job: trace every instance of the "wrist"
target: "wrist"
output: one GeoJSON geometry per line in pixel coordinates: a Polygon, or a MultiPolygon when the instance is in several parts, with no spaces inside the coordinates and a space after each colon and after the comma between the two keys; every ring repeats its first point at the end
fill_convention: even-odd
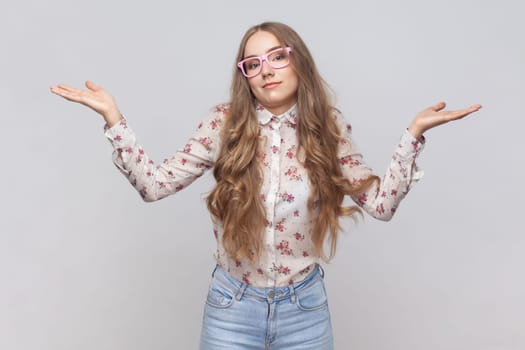
{"type": "Polygon", "coordinates": [[[422,137],[424,130],[422,130],[412,123],[407,129],[412,136],[417,139],[420,140],[422,137]]]}
{"type": "Polygon", "coordinates": [[[111,127],[118,123],[123,118],[120,112],[117,110],[118,111],[113,111],[110,113],[103,115],[104,118],[108,127],[111,127]]]}

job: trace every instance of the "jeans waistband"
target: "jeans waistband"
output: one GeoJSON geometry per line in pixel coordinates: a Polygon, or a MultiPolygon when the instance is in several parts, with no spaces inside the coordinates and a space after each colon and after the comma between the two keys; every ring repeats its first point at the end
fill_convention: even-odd
{"type": "Polygon", "coordinates": [[[295,303],[296,299],[296,293],[308,288],[312,284],[318,280],[322,280],[324,276],[324,272],[322,268],[319,264],[315,264],[313,270],[301,281],[282,287],[270,287],[266,288],[254,287],[236,279],[232,276],[219,265],[216,266],[212,274],[214,281],[219,283],[224,287],[230,289],[235,296],[235,300],[240,300],[244,297],[247,297],[270,303],[283,300],[288,299],[295,303]]]}

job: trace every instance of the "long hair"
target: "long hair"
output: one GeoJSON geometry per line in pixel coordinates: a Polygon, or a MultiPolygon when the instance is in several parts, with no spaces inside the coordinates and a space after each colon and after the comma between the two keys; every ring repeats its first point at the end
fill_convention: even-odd
{"type": "MultiPolygon", "coordinates": [[[[339,216],[353,216],[362,211],[357,206],[343,207],[344,195],[353,195],[371,185],[378,178],[373,176],[358,185],[351,185],[349,181],[342,176],[337,152],[341,131],[336,124],[327,86],[318,72],[313,59],[304,42],[294,30],[285,24],[273,22],[265,22],[248,29],[241,41],[235,63],[242,59],[247,41],[256,31],[265,31],[274,35],[284,45],[292,48],[291,65],[298,77],[297,104],[299,118],[297,128],[298,149],[304,153],[304,165],[310,179],[311,191],[307,204],[310,215],[317,214],[311,236],[316,252],[322,259],[329,260],[335,253],[338,233],[341,228],[339,222],[339,216]],[[324,244],[329,241],[329,255],[324,253],[324,244]]],[[[234,259],[247,258],[252,261],[259,257],[261,250],[262,233],[266,223],[266,213],[260,197],[263,174],[256,156],[259,145],[259,126],[256,114],[256,101],[247,80],[235,64],[231,88],[231,99],[221,134],[221,147],[214,169],[214,176],[217,183],[207,199],[207,205],[212,215],[223,224],[222,244],[229,256],[234,259]]]]}

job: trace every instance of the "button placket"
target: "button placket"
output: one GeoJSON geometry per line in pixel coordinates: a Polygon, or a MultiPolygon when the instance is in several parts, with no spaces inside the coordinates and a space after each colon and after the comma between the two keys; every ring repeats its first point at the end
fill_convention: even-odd
{"type": "MultiPolygon", "coordinates": [[[[280,131],[281,121],[275,116],[270,120],[269,128],[271,135],[271,141],[267,148],[270,155],[270,181],[267,201],[268,205],[268,220],[271,224],[266,231],[266,245],[271,248],[268,253],[268,262],[276,262],[275,224],[275,207],[279,190],[280,174],[280,148],[281,138],[280,131]]],[[[268,286],[273,286],[277,278],[277,271],[274,271],[274,277],[272,281],[268,280],[268,286]]]]}

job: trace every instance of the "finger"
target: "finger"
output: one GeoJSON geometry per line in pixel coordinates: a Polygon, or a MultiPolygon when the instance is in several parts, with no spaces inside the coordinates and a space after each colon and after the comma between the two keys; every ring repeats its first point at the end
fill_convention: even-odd
{"type": "Polygon", "coordinates": [[[66,91],[68,90],[56,89],[52,88],[51,91],[52,92],[59,96],[60,96],[70,101],[76,102],[80,102],[81,99],[80,98],[79,94],[72,92],[66,91]]]}
{"type": "Polygon", "coordinates": [[[74,93],[76,89],[60,84],[59,85],[51,87],[51,91],[58,94],[67,93],[74,93]]]}
{"type": "Polygon", "coordinates": [[[59,84],[57,85],[58,89],[65,91],[72,92],[78,92],[79,90],[70,86],[63,84],[59,84]]]}
{"type": "Polygon", "coordinates": [[[70,101],[78,102],[82,102],[85,92],[81,90],[62,84],[58,84],[60,85],[50,87],[52,92],[70,101]]]}
{"type": "Polygon", "coordinates": [[[476,105],[469,106],[471,107],[467,108],[473,112],[480,110],[483,107],[479,104],[474,104],[476,105]]]}
{"type": "Polygon", "coordinates": [[[85,82],[85,86],[90,90],[95,92],[100,90],[103,88],[88,80],[85,82]]]}
{"type": "Polygon", "coordinates": [[[61,96],[66,93],[69,93],[69,90],[64,88],[59,85],[55,85],[57,86],[51,86],[50,88],[51,92],[61,96]]]}
{"type": "Polygon", "coordinates": [[[442,101],[443,102],[440,102],[430,108],[434,111],[437,112],[445,108],[446,107],[446,103],[442,101]]]}
{"type": "Polygon", "coordinates": [[[478,104],[476,104],[464,109],[455,111],[452,112],[451,115],[453,119],[459,119],[464,117],[479,110],[482,106],[478,104]]]}
{"type": "Polygon", "coordinates": [[[476,104],[462,110],[460,110],[464,113],[469,114],[477,111],[481,109],[482,106],[478,104],[476,104]]]}

